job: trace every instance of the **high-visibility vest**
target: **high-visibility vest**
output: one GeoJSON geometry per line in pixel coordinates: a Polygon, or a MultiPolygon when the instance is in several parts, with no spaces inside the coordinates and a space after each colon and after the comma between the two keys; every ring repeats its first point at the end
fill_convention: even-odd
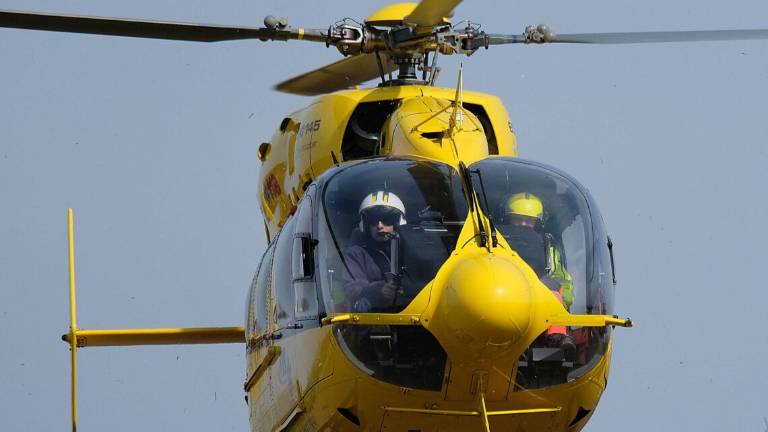
{"type": "Polygon", "coordinates": [[[566,309],[569,309],[574,300],[574,290],[572,277],[566,268],[563,262],[560,250],[554,246],[553,242],[548,239],[547,254],[548,263],[547,268],[547,273],[551,278],[560,283],[563,303],[566,309]]]}

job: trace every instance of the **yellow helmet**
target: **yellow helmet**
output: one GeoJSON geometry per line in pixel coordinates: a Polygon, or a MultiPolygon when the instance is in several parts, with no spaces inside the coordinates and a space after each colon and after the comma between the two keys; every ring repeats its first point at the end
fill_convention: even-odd
{"type": "Polygon", "coordinates": [[[544,215],[544,208],[540,199],[535,195],[528,193],[519,193],[510,197],[506,203],[505,212],[506,215],[519,215],[534,218],[542,222],[544,215]]]}

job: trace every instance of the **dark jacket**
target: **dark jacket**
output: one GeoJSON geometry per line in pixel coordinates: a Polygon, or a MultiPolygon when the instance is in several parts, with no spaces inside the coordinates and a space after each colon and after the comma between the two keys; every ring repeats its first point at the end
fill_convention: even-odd
{"type": "Polygon", "coordinates": [[[354,245],[348,248],[344,255],[346,266],[343,276],[345,294],[350,307],[361,297],[366,297],[374,307],[386,307],[385,302],[381,294],[381,289],[386,283],[385,273],[390,271],[389,242],[379,243],[372,240],[367,240],[358,245],[354,245]]]}

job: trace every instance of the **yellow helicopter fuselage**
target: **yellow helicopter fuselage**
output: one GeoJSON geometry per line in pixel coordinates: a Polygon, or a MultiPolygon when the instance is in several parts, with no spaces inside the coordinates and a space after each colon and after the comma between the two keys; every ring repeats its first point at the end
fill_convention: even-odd
{"type": "MultiPolygon", "coordinates": [[[[446,166],[451,173],[485,160],[506,160],[516,155],[516,141],[507,112],[497,97],[476,93],[414,85],[345,91],[320,97],[309,106],[284,118],[270,142],[260,145],[260,197],[269,244],[249,293],[246,327],[248,377],[244,387],[248,395],[252,430],[380,430],[385,431],[580,430],[593,412],[606,385],[610,359],[610,325],[625,325],[604,315],[571,315],[501,234],[497,235],[487,202],[482,206],[480,196],[464,196],[470,203],[450,249],[437,268],[399,309],[382,313],[358,312],[350,307],[341,283],[343,252],[332,253],[320,230],[335,217],[327,207],[345,198],[343,188],[335,199],[320,191],[333,181],[323,179],[354,165],[362,183],[366,173],[377,170],[376,159],[415,161],[402,174],[412,176],[420,164],[446,166]],[[604,341],[600,348],[583,348],[583,370],[546,383],[543,372],[519,360],[551,325],[567,325],[587,339],[604,341]],[[439,345],[442,357],[437,376],[411,386],[399,376],[396,368],[424,367],[417,361],[399,363],[393,345],[408,340],[410,331],[423,333],[413,339],[439,345]],[[381,358],[365,360],[356,345],[361,337],[373,347],[368,354],[381,358]],[[307,293],[322,290],[319,301],[307,293]],[[384,353],[372,345],[385,343],[384,353]],[[318,267],[317,272],[305,270],[309,265],[318,267]]],[[[398,181],[384,177],[384,185],[398,181]]]]}

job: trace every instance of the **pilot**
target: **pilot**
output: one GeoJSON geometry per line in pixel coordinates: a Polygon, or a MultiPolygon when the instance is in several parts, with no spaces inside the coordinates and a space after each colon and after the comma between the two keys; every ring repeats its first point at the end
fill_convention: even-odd
{"type": "Polygon", "coordinates": [[[359,208],[359,227],[362,239],[345,251],[346,270],[344,274],[344,288],[346,297],[354,312],[364,312],[385,310],[394,306],[399,289],[398,276],[391,267],[392,249],[393,239],[398,236],[397,227],[406,223],[404,203],[392,192],[378,191],[367,195],[362,201],[359,208]]]}
{"type": "MultiPolygon", "coordinates": [[[[500,229],[511,247],[517,251],[564,306],[568,310],[574,299],[572,277],[566,268],[562,253],[555,243],[553,235],[544,231],[545,210],[542,202],[537,196],[530,193],[523,192],[512,195],[506,202],[503,209],[502,223],[500,229]]],[[[545,342],[548,346],[562,348],[567,357],[572,357],[575,352],[575,346],[572,339],[567,333],[566,326],[551,326],[546,331],[545,342]]]]}

